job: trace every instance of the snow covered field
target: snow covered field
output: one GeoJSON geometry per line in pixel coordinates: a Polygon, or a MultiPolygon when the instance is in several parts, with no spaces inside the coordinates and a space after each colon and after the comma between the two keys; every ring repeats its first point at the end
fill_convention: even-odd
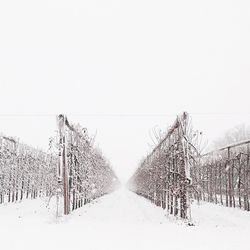
{"type": "Polygon", "coordinates": [[[76,250],[80,249],[93,250],[134,250],[186,249],[207,249],[211,250],[222,249],[229,250],[234,249],[250,249],[250,243],[248,238],[250,230],[250,213],[237,209],[227,208],[210,204],[203,204],[202,206],[192,205],[192,213],[196,226],[192,227],[187,226],[173,218],[166,217],[163,210],[155,206],[143,198],[122,188],[121,189],[109,195],[107,195],[82,208],[77,210],[67,217],[63,217],[56,219],[54,207],[48,210],[45,200],[26,200],[21,203],[0,205],[0,233],[1,249],[7,250],[22,249],[28,250],[33,249],[69,249],[76,250]]]}

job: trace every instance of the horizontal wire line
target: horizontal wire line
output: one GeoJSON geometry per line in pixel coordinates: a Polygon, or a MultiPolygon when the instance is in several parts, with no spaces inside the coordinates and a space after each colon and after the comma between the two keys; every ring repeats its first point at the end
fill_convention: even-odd
{"type": "MultiPolygon", "coordinates": [[[[87,116],[96,116],[94,115],[101,116],[132,116],[175,116],[179,113],[173,114],[134,114],[130,113],[132,114],[71,114],[73,115],[77,115],[82,116],[80,115],[87,116]]],[[[191,113],[187,112],[191,115],[240,115],[245,114],[250,115],[250,113],[219,113],[191,113]]],[[[69,113],[68,115],[70,115],[69,113]]]]}
{"type": "MultiPolygon", "coordinates": [[[[86,117],[127,117],[172,117],[177,116],[178,113],[174,114],[129,114],[120,114],[116,113],[104,114],[94,114],[96,113],[90,114],[79,114],[69,113],[65,112],[65,115],[70,116],[76,116],[81,117],[79,116],[86,117]]],[[[233,113],[235,112],[229,113],[214,113],[210,112],[212,113],[189,113],[190,115],[195,116],[209,116],[213,115],[218,116],[232,116],[245,115],[250,116],[250,113],[233,113]]],[[[56,116],[60,114],[61,113],[53,114],[48,114],[44,113],[46,114],[0,114],[0,117],[15,117],[13,116],[20,117],[43,117],[56,116]]]]}

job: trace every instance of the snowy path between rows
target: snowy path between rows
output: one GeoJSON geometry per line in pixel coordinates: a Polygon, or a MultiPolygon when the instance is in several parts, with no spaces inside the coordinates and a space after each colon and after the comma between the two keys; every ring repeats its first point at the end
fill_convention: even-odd
{"type": "Polygon", "coordinates": [[[168,249],[173,250],[177,249],[186,250],[191,249],[196,250],[213,250],[250,249],[250,242],[248,238],[250,231],[250,213],[237,209],[227,208],[210,204],[203,204],[202,206],[192,205],[192,213],[196,226],[189,227],[173,218],[169,218],[162,209],[155,206],[145,199],[130,192],[123,188],[111,194],[105,196],[82,208],[77,210],[67,217],[56,219],[54,208],[48,209],[44,200],[26,200],[20,203],[0,205],[0,233],[1,249],[6,250],[22,250],[55,249],[88,250],[155,250],[168,249]]]}

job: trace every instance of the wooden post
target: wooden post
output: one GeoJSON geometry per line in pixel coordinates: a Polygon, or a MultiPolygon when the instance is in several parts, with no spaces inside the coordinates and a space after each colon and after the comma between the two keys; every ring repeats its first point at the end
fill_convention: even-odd
{"type": "Polygon", "coordinates": [[[188,115],[185,111],[182,116],[179,120],[180,121],[179,123],[182,128],[181,136],[183,159],[183,164],[182,169],[183,167],[182,173],[183,177],[182,184],[182,195],[181,199],[182,205],[183,210],[181,214],[181,218],[188,219],[191,224],[191,208],[190,203],[189,186],[191,183],[190,169],[189,160],[189,147],[187,142],[185,138],[187,138],[188,115]]]}
{"type": "Polygon", "coordinates": [[[242,164],[241,157],[242,159],[242,154],[240,153],[239,157],[239,161],[238,176],[238,203],[240,208],[242,208],[241,192],[241,181],[242,183],[241,176],[241,172],[242,164]]]}
{"type": "Polygon", "coordinates": [[[245,210],[250,211],[249,194],[249,181],[250,165],[250,145],[248,142],[247,147],[247,160],[245,176],[246,176],[246,181],[244,185],[244,189],[245,205],[245,210]]]}
{"type": "Polygon", "coordinates": [[[231,207],[233,206],[232,193],[232,167],[230,163],[230,147],[228,147],[228,183],[229,199],[229,206],[231,207]]]}
{"type": "Polygon", "coordinates": [[[67,215],[70,213],[69,190],[69,180],[67,164],[66,144],[66,140],[65,125],[66,119],[65,115],[59,115],[58,118],[59,138],[59,156],[58,175],[58,182],[63,184],[64,207],[64,214],[67,215]]]}

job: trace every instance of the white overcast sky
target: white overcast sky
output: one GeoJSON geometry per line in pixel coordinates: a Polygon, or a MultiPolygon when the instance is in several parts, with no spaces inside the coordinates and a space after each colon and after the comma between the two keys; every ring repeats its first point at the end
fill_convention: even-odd
{"type": "Polygon", "coordinates": [[[175,115],[184,110],[191,112],[195,128],[202,130],[210,140],[219,136],[227,129],[243,122],[250,124],[250,1],[236,0],[178,0],[174,1],[104,0],[42,0],[0,0],[0,131],[8,135],[13,135],[32,145],[47,148],[48,139],[56,128],[55,113],[67,113],[71,122],[79,122],[93,134],[97,130],[96,142],[110,160],[119,177],[125,181],[135,170],[138,162],[150,149],[150,131],[156,126],[163,130],[174,121],[175,115]]]}

